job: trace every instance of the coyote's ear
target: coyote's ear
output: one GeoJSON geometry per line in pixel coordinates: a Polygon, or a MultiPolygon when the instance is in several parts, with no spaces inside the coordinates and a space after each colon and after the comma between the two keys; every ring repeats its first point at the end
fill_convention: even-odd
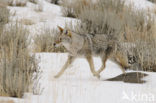
{"type": "Polygon", "coordinates": [[[64,29],[59,26],[57,26],[59,29],[62,34],[64,29]]]}
{"type": "Polygon", "coordinates": [[[72,37],[72,34],[69,30],[68,36],[71,37],[72,37]]]}

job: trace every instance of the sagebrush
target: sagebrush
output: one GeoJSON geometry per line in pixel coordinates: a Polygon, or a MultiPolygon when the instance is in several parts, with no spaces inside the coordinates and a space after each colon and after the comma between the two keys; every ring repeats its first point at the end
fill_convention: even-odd
{"type": "Polygon", "coordinates": [[[9,19],[9,10],[7,9],[7,5],[4,1],[5,0],[0,1],[0,33],[5,25],[6,24],[8,23],[9,19]]]}
{"type": "Polygon", "coordinates": [[[35,4],[39,3],[38,2],[38,0],[28,0],[31,2],[35,4]]]}
{"type": "Polygon", "coordinates": [[[21,7],[26,6],[27,2],[27,0],[7,0],[8,5],[11,6],[20,6],[21,7]]]}
{"type": "Polygon", "coordinates": [[[147,0],[154,3],[156,3],[156,0],[147,0]]]}
{"type": "Polygon", "coordinates": [[[68,17],[77,18],[80,13],[81,13],[82,9],[86,8],[84,7],[89,7],[92,3],[91,4],[90,0],[62,0],[61,4],[62,8],[62,12],[64,16],[68,17]]]}
{"type": "Polygon", "coordinates": [[[9,27],[9,30],[3,30],[2,34],[1,32],[0,35],[0,84],[1,90],[0,95],[5,96],[18,97],[22,97],[25,92],[32,92],[33,90],[33,82],[39,75],[39,71],[38,62],[33,54],[30,54],[28,47],[29,43],[28,34],[29,34],[27,30],[22,26],[18,24],[14,25],[10,25],[9,27]]]}
{"type": "MultiPolygon", "coordinates": [[[[145,12],[136,10],[134,11],[132,6],[129,6],[125,5],[124,1],[116,0],[99,0],[96,4],[87,6],[81,9],[77,8],[81,12],[77,13],[77,18],[82,22],[78,22],[75,28],[78,30],[74,30],[72,31],[77,31],[81,34],[101,34],[113,36],[116,40],[121,43],[125,43],[126,42],[135,44],[135,48],[133,53],[131,53],[131,57],[132,55],[136,60],[135,59],[137,65],[140,70],[151,71],[155,71],[155,63],[156,65],[155,59],[156,55],[152,52],[156,51],[155,46],[156,45],[155,38],[155,22],[150,13],[145,12]]],[[[77,4],[73,4],[73,5],[69,7],[72,9],[72,7],[76,7],[77,4]]],[[[126,48],[122,48],[125,49],[126,51],[126,48]]],[[[137,68],[135,67],[136,68],[131,68],[133,69],[137,68]]],[[[70,28],[72,27],[67,27],[70,28]]]]}

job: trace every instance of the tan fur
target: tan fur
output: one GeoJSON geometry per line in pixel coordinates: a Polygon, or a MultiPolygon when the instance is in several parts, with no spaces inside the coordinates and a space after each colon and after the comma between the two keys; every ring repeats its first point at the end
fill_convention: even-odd
{"type": "Polygon", "coordinates": [[[108,35],[104,34],[97,34],[93,36],[91,34],[81,35],[73,32],[69,30],[66,30],[60,27],[59,28],[59,29],[61,33],[58,37],[58,40],[56,40],[55,45],[56,47],[57,43],[60,43],[65,46],[65,47],[69,53],[69,55],[68,59],[65,64],[61,70],[55,77],[56,78],[60,77],[63,73],[74,60],[76,58],[82,56],[84,56],[88,62],[91,70],[92,74],[98,78],[100,78],[100,73],[104,70],[106,65],[105,65],[107,60],[110,59],[114,61],[120,66],[122,71],[125,73],[125,69],[124,68],[129,66],[128,63],[126,51],[123,52],[119,43],[113,39],[109,38],[108,35]],[[98,56],[100,57],[102,61],[102,65],[100,69],[97,71],[95,71],[93,59],[93,56],[98,56]],[[70,36],[69,34],[70,32],[70,36]]]}

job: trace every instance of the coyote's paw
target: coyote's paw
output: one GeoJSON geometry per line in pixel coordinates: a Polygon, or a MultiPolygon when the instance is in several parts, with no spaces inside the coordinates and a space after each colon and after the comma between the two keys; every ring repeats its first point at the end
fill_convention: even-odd
{"type": "Polygon", "coordinates": [[[59,78],[59,75],[55,75],[54,78],[59,78]]]}
{"type": "Polygon", "coordinates": [[[93,75],[97,77],[99,79],[100,78],[100,74],[98,73],[94,73],[93,75]]]}

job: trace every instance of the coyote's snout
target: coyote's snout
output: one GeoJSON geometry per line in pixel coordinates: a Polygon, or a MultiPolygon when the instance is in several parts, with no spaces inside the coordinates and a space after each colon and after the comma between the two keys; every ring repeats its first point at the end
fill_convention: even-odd
{"type": "Polygon", "coordinates": [[[54,46],[57,46],[62,45],[66,48],[69,53],[69,55],[68,59],[61,70],[58,73],[55,77],[56,78],[60,77],[63,73],[74,60],[76,58],[80,56],[84,56],[88,62],[91,70],[92,74],[98,78],[100,77],[100,73],[104,70],[106,62],[108,58],[112,58],[116,63],[120,65],[122,71],[125,72],[124,67],[128,67],[128,63],[126,60],[128,59],[124,58],[128,56],[123,56],[119,50],[118,45],[115,40],[112,40],[108,35],[102,34],[94,34],[96,35],[90,34],[78,34],[69,30],[64,29],[58,26],[60,33],[57,38],[55,44],[54,42],[54,46]],[[100,57],[102,61],[102,65],[100,69],[97,71],[96,72],[94,68],[93,57],[91,56],[98,56],[100,57]]]}

